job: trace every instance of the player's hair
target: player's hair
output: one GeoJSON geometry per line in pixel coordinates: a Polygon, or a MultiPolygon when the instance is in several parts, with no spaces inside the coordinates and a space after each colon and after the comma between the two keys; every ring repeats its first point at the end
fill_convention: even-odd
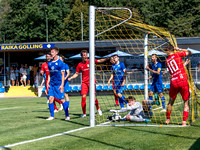
{"type": "Polygon", "coordinates": [[[86,50],[82,50],[81,53],[81,57],[83,53],[88,53],[88,51],[86,50]]]}
{"type": "Polygon", "coordinates": [[[62,55],[59,56],[64,60],[62,61],[65,61],[65,57],[62,55]]]}
{"type": "Polygon", "coordinates": [[[152,54],[152,56],[156,56],[154,57],[158,58],[157,54],[152,54]]]}
{"type": "Polygon", "coordinates": [[[126,100],[127,102],[131,101],[136,100],[135,97],[131,96],[129,96],[126,100]]]}
{"type": "Polygon", "coordinates": [[[59,48],[58,47],[54,47],[49,50],[54,50],[58,52],[59,52],[59,48]]]}
{"type": "Polygon", "coordinates": [[[51,53],[50,52],[46,52],[46,55],[50,55],[51,57],[51,53]]]}
{"type": "Polygon", "coordinates": [[[116,54],[114,56],[113,54],[113,58],[115,56],[120,57],[116,54]]]}

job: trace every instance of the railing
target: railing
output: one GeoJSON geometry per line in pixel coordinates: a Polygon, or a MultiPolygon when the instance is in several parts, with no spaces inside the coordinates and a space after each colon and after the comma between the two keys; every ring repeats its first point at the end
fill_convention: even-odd
{"type": "MultiPolygon", "coordinates": [[[[144,75],[143,71],[134,71],[130,69],[131,70],[127,70],[126,82],[127,86],[129,84],[140,84],[138,85],[144,84],[144,75]]],[[[97,69],[96,74],[96,78],[97,84],[99,84],[103,85],[107,84],[111,74],[111,72],[106,70],[107,71],[98,71],[97,69]]],[[[194,80],[194,82],[200,82],[200,70],[196,69],[192,69],[191,72],[192,76],[194,80]]],[[[170,76],[169,72],[163,73],[166,71],[162,71],[162,79],[164,84],[168,84],[170,81],[170,76]]],[[[81,85],[82,79],[82,75],[80,72],[79,75],[77,78],[70,81],[70,85],[81,85]]],[[[10,75],[6,75],[6,85],[9,86],[10,86],[11,82],[10,79],[10,75]]],[[[42,77],[38,75],[39,79],[38,78],[37,86],[40,86],[42,81],[43,77],[42,77]]],[[[4,76],[2,75],[0,75],[0,82],[3,83],[4,76]]],[[[71,72],[70,75],[71,76],[76,72],[71,72]]],[[[152,79],[151,80],[150,78],[149,83],[152,83],[152,79]]],[[[151,75],[150,71],[149,73],[149,77],[151,75]]],[[[164,68],[163,70],[165,70],[164,68]]]]}

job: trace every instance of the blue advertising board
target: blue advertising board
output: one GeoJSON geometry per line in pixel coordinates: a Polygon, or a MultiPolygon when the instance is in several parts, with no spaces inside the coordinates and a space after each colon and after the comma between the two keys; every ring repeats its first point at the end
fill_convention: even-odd
{"type": "Polygon", "coordinates": [[[14,51],[12,50],[16,51],[15,50],[17,51],[18,50],[27,50],[42,49],[48,49],[56,46],[54,45],[56,44],[20,44],[16,45],[0,45],[0,51],[10,50],[14,51]]]}

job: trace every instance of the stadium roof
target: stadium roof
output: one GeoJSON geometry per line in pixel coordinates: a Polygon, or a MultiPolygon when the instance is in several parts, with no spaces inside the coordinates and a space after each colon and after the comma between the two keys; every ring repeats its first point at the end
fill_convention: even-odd
{"type": "MultiPolygon", "coordinates": [[[[43,42],[25,43],[6,44],[0,44],[0,52],[7,51],[23,51],[25,50],[30,51],[34,51],[39,50],[37,51],[45,50],[49,48],[50,48],[49,45],[51,45],[51,47],[59,47],[60,49],[67,50],[85,49],[89,49],[89,41],[72,41],[70,42],[43,42]]],[[[116,50],[117,47],[130,46],[142,46],[143,44],[140,39],[140,42],[135,41],[131,40],[117,40],[119,41],[113,40],[114,41],[107,40],[103,40],[101,41],[96,41],[95,46],[96,44],[96,50],[116,50]]],[[[177,41],[178,45],[200,45],[200,37],[186,37],[182,38],[177,38],[177,41]]],[[[164,42],[160,40],[160,41],[156,42],[159,44],[163,44],[164,42]]],[[[150,44],[152,40],[158,40],[156,39],[149,39],[150,43],[149,41],[150,44]]]]}

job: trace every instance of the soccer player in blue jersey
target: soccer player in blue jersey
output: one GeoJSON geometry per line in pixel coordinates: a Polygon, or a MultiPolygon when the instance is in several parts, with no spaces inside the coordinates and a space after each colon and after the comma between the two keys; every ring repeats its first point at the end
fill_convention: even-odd
{"type": "MultiPolygon", "coordinates": [[[[69,83],[68,78],[70,74],[69,67],[66,63],[64,63],[65,75],[64,87],[65,99],[67,103],[69,109],[69,95],[68,97],[69,89],[69,83]]],[[[59,59],[64,62],[65,61],[65,57],[62,55],[60,55],[59,59]]]]}
{"type": "Polygon", "coordinates": [[[54,107],[53,100],[54,102],[54,97],[61,100],[65,113],[65,120],[69,120],[70,118],[69,119],[68,109],[68,105],[64,98],[64,86],[65,72],[64,63],[59,59],[58,58],[59,49],[56,47],[52,48],[51,49],[51,55],[53,59],[49,62],[48,63],[49,73],[49,77],[48,82],[50,82],[49,87],[49,108],[51,116],[46,120],[53,120],[54,118],[54,107]]]}
{"type": "Polygon", "coordinates": [[[143,105],[144,107],[151,105],[155,105],[155,101],[153,101],[153,93],[159,92],[158,93],[159,97],[161,98],[163,110],[162,108],[161,112],[166,112],[165,105],[165,98],[163,94],[162,84],[162,80],[161,63],[160,64],[157,60],[157,56],[158,55],[154,54],[152,56],[152,69],[148,66],[146,67],[149,71],[153,73],[153,75],[149,77],[150,78],[148,79],[153,78],[153,82],[150,89],[149,95],[149,99],[148,101],[146,100],[143,101],[143,105]]]}
{"type": "Polygon", "coordinates": [[[125,102],[125,97],[123,95],[123,87],[125,83],[126,68],[125,67],[124,63],[123,63],[119,61],[119,57],[118,55],[114,55],[114,60],[115,64],[112,65],[111,70],[112,75],[113,73],[114,79],[114,83],[117,96],[118,94],[119,101],[121,108],[125,108],[124,107],[123,101],[124,102],[127,104],[126,100],[125,102]]]}

